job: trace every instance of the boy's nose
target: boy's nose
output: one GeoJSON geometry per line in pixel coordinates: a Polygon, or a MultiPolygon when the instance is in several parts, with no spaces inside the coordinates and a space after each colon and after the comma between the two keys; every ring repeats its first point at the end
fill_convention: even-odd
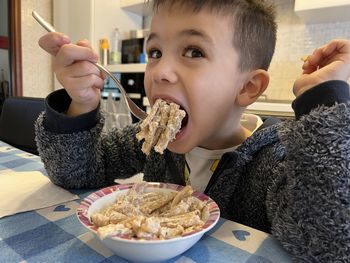
{"type": "Polygon", "coordinates": [[[153,81],[160,83],[163,82],[174,83],[177,81],[178,77],[176,72],[176,68],[173,62],[164,59],[160,59],[160,61],[158,61],[157,65],[154,66],[152,70],[152,77],[153,81]]]}

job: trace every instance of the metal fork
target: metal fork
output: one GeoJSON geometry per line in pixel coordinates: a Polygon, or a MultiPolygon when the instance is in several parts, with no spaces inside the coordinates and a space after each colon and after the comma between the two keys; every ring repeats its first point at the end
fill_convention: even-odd
{"type": "MultiPolygon", "coordinates": [[[[98,69],[108,75],[116,84],[119,90],[122,94],[125,101],[130,112],[137,118],[141,120],[145,119],[147,117],[147,113],[141,109],[132,101],[119,81],[111,72],[104,67],[98,63],[93,63],[98,69]]],[[[42,18],[36,11],[32,11],[32,15],[39,24],[49,32],[56,32],[56,31],[53,26],[42,18]]]]}

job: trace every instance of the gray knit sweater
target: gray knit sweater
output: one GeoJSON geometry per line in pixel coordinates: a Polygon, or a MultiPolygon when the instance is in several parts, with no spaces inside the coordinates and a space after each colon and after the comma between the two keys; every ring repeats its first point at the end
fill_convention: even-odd
{"type": "MultiPolygon", "coordinates": [[[[350,117],[349,88],[345,82],[328,82],[314,89],[293,103],[298,119],[283,122],[260,129],[245,141],[238,149],[223,156],[206,189],[205,193],[215,200],[220,208],[222,217],[271,233],[278,239],[296,262],[350,262],[350,117]],[[324,92],[331,94],[320,107],[313,101],[316,95],[325,98],[324,92]],[[341,88],[342,94],[338,95],[341,88]]],[[[114,184],[114,178],[126,178],[143,171],[145,181],[183,183],[184,156],[166,151],[163,156],[152,152],[147,158],[141,151],[141,144],[134,138],[138,128],[137,124],[105,134],[101,132],[104,122],[103,118],[97,111],[94,124],[83,127],[74,124],[74,119],[65,120],[68,127],[60,128],[54,125],[67,118],[58,112],[54,118],[52,114],[61,97],[56,94],[49,98],[46,112],[39,117],[36,124],[37,144],[50,179],[56,184],[66,188],[95,188],[114,184]]],[[[70,102],[61,100],[66,106],[59,106],[62,111],[70,102]]]]}

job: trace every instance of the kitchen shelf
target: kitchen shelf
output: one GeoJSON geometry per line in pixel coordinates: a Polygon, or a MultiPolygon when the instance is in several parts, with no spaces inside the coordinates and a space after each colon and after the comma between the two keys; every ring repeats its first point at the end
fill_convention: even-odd
{"type": "Polygon", "coordinates": [[[254,113],[259,114],[264,114],[274,116],[294,116],[294,112],[291,106],[291,103],[287,104],[288,103],[262,102],[256,102],[246,107],[246,112],[254,113]]]}
{"type": "Polygon", "coordinates": [[[304,22],[309,23],[324,23],[346,21],[350,21],[350,15],[349,17],[350,9],[350,0],[337,0],[339,1],[329,0],[308,1],[302,0],[295,0],[295,4],[294,9],[296,13],[304,22]]]}
{"type": "Polygon", "coordinates": [[[142,73],[145,71],[146,65],[145,63],[132,63],[128,64],[124,64],[108,65],[107,68],[109,71],[119,73],[142,73]]]}
{"type": "Polygon", "coordinates": [[[121,0],[120,5],[121,8],[127,11],[143,16],[147,16],[151,15],[152,11],[151,9],[152,1],[148,1],[148,3],[145,3],[145,0],[121,0]]]}
{"type": "MultiPolygon", "coordinates": [[[[255,102],[246,108],[246,112],[249,113],[261,115],[274,116],[294,117],[294,112],[291,106],[291,104],[283,103],[262,102],[255,102]]],[[[148,100],[146,96],[143,99],[143,105],[147,107],[147,111],[148,113],[150,109],[150,105],[148,100]]]]}

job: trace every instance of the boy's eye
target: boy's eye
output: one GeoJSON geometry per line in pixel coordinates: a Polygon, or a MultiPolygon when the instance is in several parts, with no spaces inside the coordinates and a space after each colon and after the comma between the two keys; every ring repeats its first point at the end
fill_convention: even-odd
{"type": "Polygon", "coordinates": [[[204,57],[203,53],[197,48],[187,48],[185,51],[184,55],[185,57],[196,58],[204,57]]]}
{"type": "Polygon", "coordinates": [[[162,53],[158,50],[150,50],[148,53],[148,58],[157,59],[161,57],[162,55],[162,53]]]}

